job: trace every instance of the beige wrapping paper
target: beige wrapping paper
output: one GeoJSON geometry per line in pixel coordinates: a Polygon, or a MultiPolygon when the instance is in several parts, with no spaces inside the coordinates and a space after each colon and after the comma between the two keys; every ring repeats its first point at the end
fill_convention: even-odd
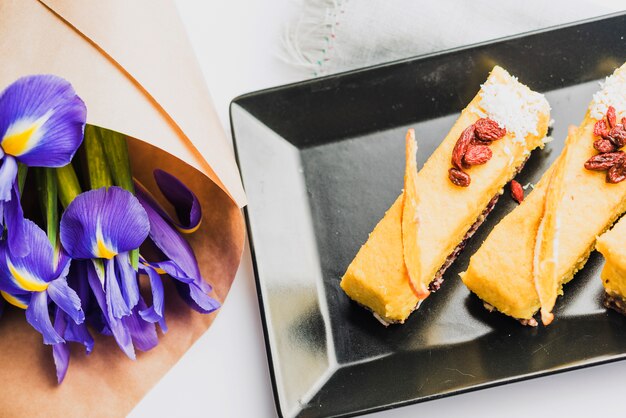
{"type": "MultiPolygon", "coordinates": [[[[169,0],[40,0],[0,0],[0,90],[24,74],[54,73],[70,81],[87,106],[89,123],[124,133],[134,138],[129,143],[134,174],[158,197],[151,173],[153,168],[162,168],[176,175],[197,193],[203,208],[203,221],[200,229],[188,238],[197,255],[203,276],[214,286],[214,296],[223,303],[237,270],[243,247],[245,226],[240,209],[245,203],[245,197],[233,155],[210,100],[208,92],[174,5],[169,0]]],[[[62,385],[57,385],[51,348],[43,345],[41,336],[27,324],[22,311],[9,308],[0,320],[0,416],[116,417],[126,415],[145,394],[178,360],[198,337],[210,326],[216,314],[202,315],[190,310],[177,295],[170,280],[166,277],[166,316],[169,332],[160,336],[160,344],[148,353],[138,353],[137,361],[131,361],[120,351],[112,337],[97,336],[93,353],[87,357],[82,346],[73,343],[69,371],[62,385]]],[[[212,382],[207,376],[207,390],[212,382]]]]}

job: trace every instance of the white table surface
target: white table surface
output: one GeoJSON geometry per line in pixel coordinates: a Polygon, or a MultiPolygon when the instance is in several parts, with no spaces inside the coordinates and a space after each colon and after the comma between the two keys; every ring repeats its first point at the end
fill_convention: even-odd
{"type": "MultiPolygon", "coordinates": [[[[179,362],[136,407],[130,416],[135,418],[174,417],[271,417],[276,416],[249,249],[245,249],[238,273],[226,302],[213,325],[196,343],[179,362]]],[[[294,4],[288,0],[230,0],[226,1],[176,0],[177,4],[200,62],[223,124],[229,132],[228,105],[233,98],[240,94],[305,78],[306,74],[298,73],[275,57],[283,23],[293,10],[294,4]]],[[[479,391],[369,415],[374,418],[391,418],[421,416],[463,417],[527,417],[560,416],[579,417],[598,416],[602,413],[608,416],[623,416],[626,385],[626,362],[614,363],[479,391]]]]}

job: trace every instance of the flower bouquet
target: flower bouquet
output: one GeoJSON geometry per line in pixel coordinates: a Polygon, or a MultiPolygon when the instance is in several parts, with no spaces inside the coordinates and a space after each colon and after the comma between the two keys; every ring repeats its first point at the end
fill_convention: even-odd
{"type": "Polygon", "coordinates": [[[244,198],[235,165],[186,42],[171,2],[111,3],[36,1],[4,2],[0,9],[1,50],[11,63],[0,68],[0,154],[0,309],[0,353],[11,360],[0,372],[0,404],[7,415],[32,415],[36,410],[47,415],[114,416],[125,414],[211,324],[229,289],[242,253],[244,228],[240,210],[244,198]],[[102,30],[104,22],[123,24],[124,18],[135,21],[134,29],[118,39],[102,30]],[[136,55],[148,35],[162,47],[157,50],[136,55]],[[139,3],[154,12],[142,25],[136,22],[139,3]],[[178,57],[178,65],[166,62],[178,57]]]}

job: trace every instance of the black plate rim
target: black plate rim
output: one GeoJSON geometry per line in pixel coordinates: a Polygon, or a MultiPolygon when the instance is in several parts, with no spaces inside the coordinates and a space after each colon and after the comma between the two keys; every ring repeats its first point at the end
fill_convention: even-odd
{"type": "MultiPolygon", "coordinates": [[[[233,109],[235,105],[242,107],[240,102],[259,96],[323,82],[350,75],[403,64],[474,49],[488,45],[519,39],[538,34],[550,32],[614,18],[626,15],[626,10],[620,12],[616,12],[533,30],[458,47],[450,48],[440,51],[400,59],[310,79],[303,80],[241,94],[231,100],[228,113],[234,154],[240,176],[243,178],[233,115],[233,109]]],[[[525,381],[540,377],[545,377],[553,375],[626,360],[626,353],[598,360],[596,359],[571,366],[566,366],[550,370],[531,373],[511,378],[507,378],[489,382],[483,384],[396,403],[373,407],[368,409],[337,415],[335,417],[354,417],[384,411],[472,392],[525,381]]],[[[253,235],[250,224],[249,210],[247,205],[242,208],[246,224],[246,229],[253,270],[262,328],[275,407],[278,417],[284,417],[280,402],[272,353],[269,337],[259,274],[258,269],[253,235]]]]}

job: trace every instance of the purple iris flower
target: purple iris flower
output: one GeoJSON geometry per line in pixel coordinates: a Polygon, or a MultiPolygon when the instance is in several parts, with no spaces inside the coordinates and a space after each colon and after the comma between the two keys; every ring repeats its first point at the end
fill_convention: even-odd
{"type": "Polygon", "coordinates": [[[79,276],[88,282],[96,303],[102,313],[103,333],[112,334],[120,347],[131,360],[135,358],[135,347],[143,351],[150,349],[158,343],[154,323],[144,320],[140,313],[148,308],[140,293],[137,275],[130,262],[129,251],[138,248],[147,238],[150,226],[146,212],[135,197],[129,192],[118,187],[95,189],[78,195],[67,208],[62,217],[60,227],[60,237],[62,245],[74,260],[92,260],[92,263],[81,263],[79,276]]]}
{"type": "MultiPolygon", "coordinates": [[[[147,189],[136,181],[136,196],[148,215],[150,226],[149,237],[161,254],[161,261],[147,262],[143,260],[145,266],[155,268],[157,272],[167,274],[176,280],[175,284],[179,293],[189,306],[200,313],[211,313],[220,307],[220,303],[209,295],[212,290],[211,286],[203,280],[193,250],[186,240],[181,236],[181,232],[194,232],[199,228],[202,217],[201,207],[196,196],[186,185],[170,174],[161,170],[156,170],[154,174],[156,182],[163,195],[173,206],[176,210],[180,223],[175,222],[157,202],[147,189]]],[[[163,301],[162,291],[155,290],[155,285],[161,278],[150,276],[153,293],[153,301],[162,305],[163,301]]],[[[152,312],[152,321],[160,317],[152,312]]]]}
{"type": "Polygon", "coordinates": [[[4,90],[0,96],[0,226],[6,226],[8,233],[8,245],[11,252],[19,256],[24,256],[29,252],[28,241],[21,238],[25,233],[24,215],[21,207],[17,179],[18,162],[33,167],[59,167],[69,164],[82,141],[86,117],[86,107],[69,83],[63,79],[52,75],[36,75],[20,78],[4,90]]]}
{"type": "Polygon", "coordinates": [[[29,220],[24,220],[22,239],[28,244],[30,251],[25,257],[18,257],[10,251],[6,241],[0,241],[0,293],[6,302],[26,310],[27,321],[43,335],[44,343],[53,345],[59,383],[63,380],[67,367],[67,361],[57,358],[56,353],[59,349],[66,350],[65,341],[75,341],[84,344],[89,352],[93,345],[93,341],[87,331],[84,322],[85,317],[79,296],[68,284],[67,277],[71,260],[62,249],[55,251],[43,230],[29,220]],[[54,326],[51,322],[50,310],[54,313],[54,326]]]}

